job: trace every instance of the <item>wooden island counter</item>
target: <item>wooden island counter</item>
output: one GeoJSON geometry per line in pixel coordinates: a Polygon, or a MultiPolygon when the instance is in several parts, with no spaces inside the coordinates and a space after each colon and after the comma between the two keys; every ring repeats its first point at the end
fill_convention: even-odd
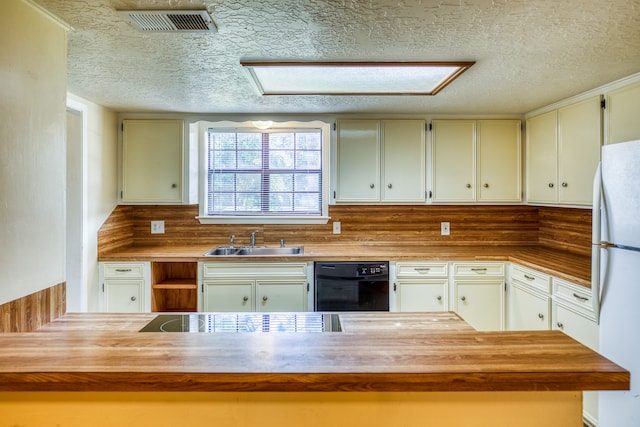
{"type": "Polygon", "coordinates": [[[68,314],[33,333],[0,333],[0,409],[2,426],[104,426],[147,425],[302,426],[339,425],[362,426],[581,426],[582,390],[628,390],[630,373],[560,332],[477,332],[452,313],[340,313],[343,332],[301,333],[147,333],[137,332],[157,315],[151,314],[68,314]]]}

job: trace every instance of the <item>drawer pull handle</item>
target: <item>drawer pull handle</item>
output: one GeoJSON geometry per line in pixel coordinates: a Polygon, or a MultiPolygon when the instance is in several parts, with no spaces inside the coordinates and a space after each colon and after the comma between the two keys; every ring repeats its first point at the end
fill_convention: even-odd
{"type": "Polygon", "coordinates": [[[577,299],[581,301],[586,301],[590,298],[582,296],[576,293],[573,293],[573,296],[577,299]]]}
{"type": "Polygon", "coordinates": [[[123,268],[119,268],[114,271],[119,272],[130,272],[133,270],[130,268],[125,269],[123,268]]]}
{"type": "Polygon", "coordinates": [[[263,295],[262,300],[266,302],[268,300],[268,296],[264,296],[263,295]]]}
{"type": "Polygon", "coordinates": [[[246,296],[243,297],[243,302],[247,302],[249,298],[246,296]]]}
{"type": "Polygon", "coordinates": [[[132,296],[131,299],[131,301],[136,301],[136,297],[134,296],[132,296]]]}
{"type": "Polygon", "coordinates": [[[538,314],[539,319],[543,320],[544,319],[544,315],[541,313],[538,314]]]}
{"type": "Polygon", "coordinates": [[[464,296],[463,296],[461,297],[461,301],[464,301],[462,302],[466,301],[466,297],[464,296]]]}
{"type": "Polygon", "coordinates": [[[373,184],[374,183],[370,184],[370,188],[372,189],[376,186],[373,184]]]}
{"type": "Polygon", "coordinates": [[[419,267],[421,268],[416,267],[414,270],[420,273],[426,273],[430,271],[430,268],[428,267],[419,267]]]}
{"type": "Polygon", "coordinates": [[[527,275],[526,273],[524,276],[524,277],[529,280],[535,280],[535,277],[527,275]]]}
{"type": "Polygon", "coordinates": [[[564,326],[562,322],[557,322],[557,326],[559,329],[563,329],[564,326]]]}
{"type": "Polygon", "coordinates": [[[440,296],[437,296],[437,300],[440,301],[442,301],[442,296],[438,295],[440,296]]]}
{"type": "Polygon", "coordinates": [[[481,272],[486,272],[487,270],[487,268],[471,268],[471,271],[478,273],[481,272]]]}

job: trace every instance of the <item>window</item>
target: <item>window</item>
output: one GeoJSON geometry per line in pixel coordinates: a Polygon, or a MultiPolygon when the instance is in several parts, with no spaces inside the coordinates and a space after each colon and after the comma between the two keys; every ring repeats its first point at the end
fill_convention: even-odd
{"type": "Polygon", "coordinates": [[[319,128],[280,128],[265,130],[253,128],[224,128],[208,127],[205,131],[205,156],[206,162],[204,183],[205,189],[201,216],[216,222],[275,222],[296,223],[305,218],[326,221],[325,181],[324,176],[325,160],[323,130],[319,128]]]}

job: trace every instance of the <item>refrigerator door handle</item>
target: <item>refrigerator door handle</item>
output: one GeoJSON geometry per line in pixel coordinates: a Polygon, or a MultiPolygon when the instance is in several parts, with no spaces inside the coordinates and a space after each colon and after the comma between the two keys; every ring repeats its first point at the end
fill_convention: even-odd
{"type": "Polygon", "coordinates": [[[600,280],[601,276],[600,271],[601,253],[601,249],[604,245],[601,241],[601,224],[602,186],[602,180],[601,163],[599,163],[595,172],[593,190],[592,219],[592,259],[591,263],[592,269],[591,273],[592,293],[592,306],[596,321],[599,325],[600,319],[600,289],[601,285],[600,280]]]}

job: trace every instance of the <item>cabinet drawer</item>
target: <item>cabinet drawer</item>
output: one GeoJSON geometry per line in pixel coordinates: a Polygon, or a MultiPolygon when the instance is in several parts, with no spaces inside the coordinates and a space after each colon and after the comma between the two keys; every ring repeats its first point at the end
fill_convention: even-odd
{"type": "Polygon", "coordinates": [[[228,277],[253,277],[257,278],[274,277],[306,278],[307,274],[307,263],[281,263],[277,262],[271,263],[256,263],[234,262],[228,262],[226,263],[203,263],[203,278],[228,277]]]}
{"type": "Polygon", "coordinates": [[[453,263],[453,273],[454,277],[481,277],[485,276],[498,277],[504,277],[505,273],[504,263],[453,263]]]}
{"type": "Polygon", "coordinates": [[[144,275],[144,263],[103,263],[103,277],[106,278],[133,278],[131,277],[142,278],[144,275]]]}
{"type": "Polygon", "coordinates": [[[396,276],[399,278],[433,277],[448,277],[448,263],[414,263],[400,262],[396,264],[396,276]]]}
{"type": "Polygon", "coordinates": [[[594,319],[595,315],[593,308],[592,294],[591,289],[581,286],[559,279],[553,278],[554,292],[554,298],[559,301],[562,301],[580,313],[581,313],[594,319]]]}
{"type": "Polygon", "coordinates": [[[511,275],[511,279],[530,286],[547,294],[551,292],[551,277],[545,274],[516,264],[512,264],[511,275]]]}

